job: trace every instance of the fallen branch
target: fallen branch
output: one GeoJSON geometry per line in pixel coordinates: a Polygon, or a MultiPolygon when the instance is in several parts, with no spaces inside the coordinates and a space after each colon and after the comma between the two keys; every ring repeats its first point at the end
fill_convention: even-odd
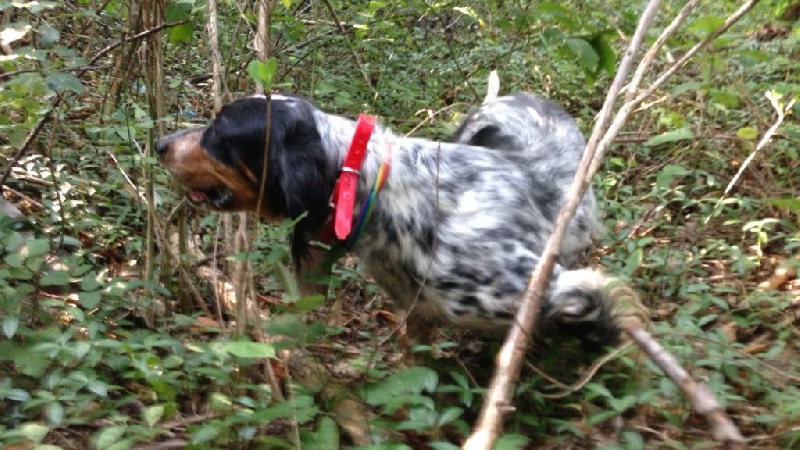
{"type": "Polygon", "coordinates": [[[704,416],[710,425],[713,437],[716,441],[724,444],[726,449],[735,450],[747,448],[743,437],[734,423],[724,412],[712,393],[704,383],[694,381],[688,373],[681,367],[679,362],[644,329],[633,327],[625,330],[628,336],[649,356],[654,363],[666,373],[671,380],[675,382],[691,403],[695,411],[704,416]]]}
{"type": "MultiPolygon", "coordinates": [[[[696,53],[724,32],[756,4],[758,0],[748,1],[726,20],[722,26],[689,50],[686,55],[677,61],[643,92],[635,96],[641,81],[656,53],[668,37],[689,14],[698,2],[691,1],[683,8],[642,59],[627,89],[626,101],[611,121],[611,112],[658,7],[659,0],[651,0],[645,8],[633,37],[622,59],[603,106],[598,116],[585,152],[567,196],[567,201],[559,213],[554,230],[544,250],[541,262],[534,271],[507,338],[497,356],[495,373],[486,395],[475,430],[463,446],[467,450],[491,449],[501,430],[504,414],[513,410],[511,398],[539,311],[542,293],[546,291],[563,237],[580,200],[591,182],[593,176],[602,162],[604,154],[631,113],[647,98],[660,87],[696,53]]],[[[708,414],[703,414],[711,423],[715,438],[729,445],[743,445],[743,440],[733,424],[719,408],[706,408],[708,404],[696,401],[696,396],[692,401],[695,406],[701,405],[708,414]]],[[[638,337],[649,336],[637,320],[629,320],[619,326],[628,334],[634,334],[638,337]]],[[[710,394],[707,390],[700,397],[704,402],[710,394]]],[[[679,386],[689,376],[675,379],[679,386]]],[[[676,375],[675,371],[668,371],[667,375],[676,375]]]]}

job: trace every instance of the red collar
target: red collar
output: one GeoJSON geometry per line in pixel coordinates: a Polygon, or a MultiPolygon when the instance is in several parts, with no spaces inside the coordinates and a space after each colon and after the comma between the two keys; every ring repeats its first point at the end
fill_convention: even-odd
{"type": "Polygon", "coordinates": [[[366,155],[367,146],[375,126],[376,121],[374,117],[362,113],[358,118],[354,135],[332,195],[331,204],[333,211],[333,216],[329,225],[322,233],[322,242],[329,241],[334,236],[341,241],[345,240],[350,233],[353,222],[353,213],[360,170],[366,155]]]}

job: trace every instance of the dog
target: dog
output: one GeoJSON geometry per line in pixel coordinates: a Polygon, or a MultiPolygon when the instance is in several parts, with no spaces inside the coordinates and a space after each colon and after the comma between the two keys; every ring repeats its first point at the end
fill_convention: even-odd
{"type": "MultiPolygon", "coordinates": [[[[370,276],[385,290],[399,309],[409,312],[409,333],[412,338],[433,326],[452,325],[478,331],[507,330],[551,231],[586,143],[573,118],[555,102],[522,92],[491,99],[468,115],[450,143],[396,135],[380,125],[374,125],[360,167],[343,167],[362,121],[325,113],[304,97],[284,93],[242,98],[224,107],[208,126],[176,132],[160,139],[155,146],[161,163],[184,188],[189,203],[219,211],[256,211],[269,222],[289,218],[297,221],[291,238],[292,252],[297,268],[303,269],[312,241],[319,240],[346,247],[360,258],[370,276]],[[340,196],[340,184],[355,184],[354,211],[372,209],[367,219],[342,216],[330,204],[340,196]],[[339,235],[338,226],[344,225],[344,236],[339,235]],[[334,221],[338,231],[328,233],[334,221]]],[[[588,191],[569,225],[540,315],[541,329],[565,329],[587,343],[613,343],[620,335],[622,321],[645,315],[633,289],[598,270],[573,268],[600,230],[594,193],[588,191]]]]}

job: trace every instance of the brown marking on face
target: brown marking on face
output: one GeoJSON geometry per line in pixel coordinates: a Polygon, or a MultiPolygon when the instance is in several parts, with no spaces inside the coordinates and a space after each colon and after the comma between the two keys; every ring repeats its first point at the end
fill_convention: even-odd
{"type": "MultiPolygon", "coordinates": [[[[173,176],[177,182],[187,189],[187,196],[192,204],[204,204],[212,209],[228,211],[256,211],[258,199],[255,178],[250,170],[244,171],[245,177],[237,170],[224,164],[210,156],[208,151],[200,145],[204,127],[199,129],[182,132],[162,138],[166,143],[161,151],[161,162],[173,176]]],[[[266,209],[266,204],[262,204],[260,211],[261,215],[268,219],[278,219],[266,209]]]]}

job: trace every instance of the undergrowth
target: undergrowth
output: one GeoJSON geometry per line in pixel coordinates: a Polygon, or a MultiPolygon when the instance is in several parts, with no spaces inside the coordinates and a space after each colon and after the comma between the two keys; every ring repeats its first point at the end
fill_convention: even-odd
{"type": "MultiPolygon", "coordinates": [[[[124,42],[91,61],[116,39],[102,30],[133,26],[131,5],[124,2],[0,3],[5,50],[0,59],[0,175],[7,173],[0,219],[0,408],[0,448],[123,449],[162,445],[191,448],[458,448],[474,423],[499,342],[451,329],[433,347],[417,348],[418,366],[404,367],[399,327],[388,300],[349,258],[336,267],[325,295],[303,296],[292,277],[286,241],[292,224],[258,225],[255,242],[243,250],[230,246],[231,218],[184,209],[163,170],[145,151],[160,127],[205,122],[211,113],[210,66],[204,28],[205,3],[190,1],[168,3],[166,20],[182,23],[163,31],[164,92],[151,92],[142,69],[130,64],[141,41],[124,42]],[[212,283],[196,269],[205,267],[223,274],[241,260],[251,265],[255,296],[236,305],[221,305],[212,283]],[[300,350],[327,372],[309,383],[287,376],[286,354],[300,350]],[[358,445],[333,406],[342,398],[354,400],[353,416],[367,420],[370,445],[358,445]],[[148,253],[148,211],[162,219],[154,254],[148,253]],[[168,116],[155,121],[151,99],[162,94],[168,116]],[[177,262],[167,249],[183,235],[187,239],[177,262]],[[145,174],[156,185],[149,198],[145,174]]],[[[694,376],[706,382],[754,448],[794,448],[800,445],[800,377],[797,320],[800,286],[794,271],[800,266],[799,127],[792,116],[737,179],[736,175],[776,117],[764,91],[786,102],[799,95],[797,24],[776,21],[786,2],[762,2],[761,6],[693,62],[634,117],[609,154],[595,184],[601,195],[607,232],[590,260],[632,281],[653,312],[653,332],[694,376]]],[[[621,2],[503,2],[480,4],[410,1],[331,2],[346,33],[342,34],[323,3],[284,1],[274,7],[273,24],[274,87],[303,94],[331,113],[373,112],[397,130],[433,138],[452,134],[460,117],[483,98],[488,70],[499,69],[504,93],[525,88],[564,103],[588,134],[621,48],[633,30],[641,5],[621,2]]],[[[536,345],[517,387],[515,409],[496,448],[714,448],[705,424],[658,369],[628,348],[586,380],[583,371],[601,356],[568,346],[536,345]]],[[[255,15],[243,1],[221,4],[220,23],[227,91],[236,97],[253,92],[247,69],[255,15]]],[[[657,59],[658,69],[713,30],[736,1],[705,6],[657,59]]],[[[664,18],[681,5],[664,5],[664,18]]]]}

